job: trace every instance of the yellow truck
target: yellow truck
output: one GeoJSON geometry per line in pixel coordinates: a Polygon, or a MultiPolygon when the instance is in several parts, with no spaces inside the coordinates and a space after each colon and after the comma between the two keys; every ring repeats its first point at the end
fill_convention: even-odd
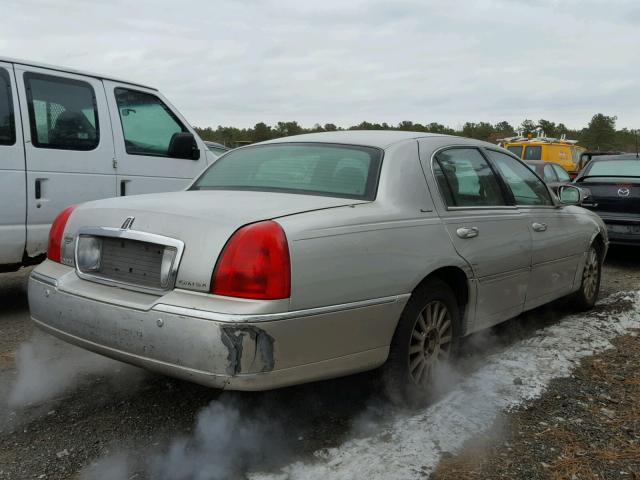
{"type": "Polygon", "coordinates": [[[544,137],[539,137],[531,138],[520,136],[500,139],[500,145],[507,149],[523,160],[540,160],[552,162],[559,164],[574,177],[580,169],[581,154],[587,150],[583,147],[578,145],[576,140],[567,140],[564,136],[560,139],[544,137]]]}

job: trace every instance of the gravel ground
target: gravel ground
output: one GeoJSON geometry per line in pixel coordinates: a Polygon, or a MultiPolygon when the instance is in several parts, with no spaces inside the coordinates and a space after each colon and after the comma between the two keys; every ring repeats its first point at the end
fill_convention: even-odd
{"type": "MultiPolygon", "coordinates": [[[[0,274],[0,470],[0,479],[135,478],[153,478],[153,468],[162,469],[181,462],[211,461],[226,468],[216,478],[243,478],[242,472],[254,469],[271,470],[301,459],[311,458],[314,452],[339,445],[357,430],[363,417],[384,419],[391,408],[380,400],[375,373],[256,394],[222,393],[195,385],[147,373],[94,355],[56,341],[34,329],[29,321],[24,287],[28,269],[14,274],[0,274]],[[205,436],[208,441],[220,443],[220,447],[213,459],[195,458],[177,438],[186,435],[205,436]],[[210,414],[214,403],[217,422],[206,424],[215,428],[199,433],[197,426],[204,415],[210,414]]],[[[561,302],[504,324],[490,332],[494,340],[489,349],[472,339],[461,362],[463,372],[472,372],[485,356],[507,348],[518,340],[531,336],[539,328],[561,320],[569,311],[561,302]]],[[[607,262],[603,278],[602,295],[640,288],[640,255],[629,249],[613,251],[607,262]]],[[[580,389],[567,385],[563,398],[579,397],[580,389]]],[[[625,389],[635,377],[623,372],[625,389]]],[[[169,476],[165,478],[193,478],[178,472],[169,476]]],[[[638,364],[638,357],[632,357],[629,369],[638,364]]],[[[615,404],[607,401],[606,408],[615,412],[615,404]]],[[[544,410],[542,405],[539,415],[551,418],[544,410]]],[[[549,392],[540,401],[551,401],[549,392]]],[[[553,459],[539,461],[553,466],[553,459]]],[[[504,426],[512,414],[502,417],[504,426]]],[[[550,468],[540,471],[549,477],[550,468]]]]}
{"type": "Polygon", "coordinates": [[[519,409],[500,415],[493,430],[469,441],[457,455],[444,458],[431,480],[496,479],[640,479],[640,343],[639,332],[613,340],[614,348],[601,354],[584,359],[570,377],[553,380],[544,396],[519,409]]]}
{"type": "MultiPolygon", "coordinates": [[[[640,331],[613,340],[613,348],[600,354],[583,359],[579,367],[567,378],[554,379],[543,396],[513,411],[501,414],[492,430],[469,440],[461,450],[454,455],[447,454],[430,480],[501,479],[640,479],[640,331]]],[[[603,280],[602,292],[606,295],[618,290],[636,290],[640,288],[639,253],[631,249],[613,249],[609,258],[603,280]]]]}

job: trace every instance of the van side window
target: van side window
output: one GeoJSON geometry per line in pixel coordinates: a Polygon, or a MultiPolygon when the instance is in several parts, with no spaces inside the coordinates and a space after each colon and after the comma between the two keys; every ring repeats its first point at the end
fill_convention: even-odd
{"type": "Polygon", "coordinates": [[[525,146],[524,155],[523,160],[541,160],[542,147],[540,146],[525,146]]]}
{"type": "Polygon", "coordinates": [[[180,132],[188,132],[185,127],[165,104],[156,96],[148,93],[121,88],[115,88],[115,95],[124,136],[126,150],[128,154],[141,155],[167,156],[170,142],[173,135],[180,132]]]}
{"type": "Polygon", "coordinates": [[[522,146],[518,145],[519,146],[509,146],[507,149],[518,157],[520,158],[522,153],[522,146]]]}
{"type": "Polygon", "coordinates": [[[0,145],[13,145],[16,140],[13,105],[13,101],[11,91],[11,84],[8,72],[4,69],[0,68],[0,145]]]}
{"type": "Polygon", "coordinates": [[[59,77],[28,72],[24,75],[30,121],[31,141],[34,147],[73,150],[91,150],[97,148],[99,141],[99,133],[98,114],[95,93],[91,85],[86,82],[59,77]]]}

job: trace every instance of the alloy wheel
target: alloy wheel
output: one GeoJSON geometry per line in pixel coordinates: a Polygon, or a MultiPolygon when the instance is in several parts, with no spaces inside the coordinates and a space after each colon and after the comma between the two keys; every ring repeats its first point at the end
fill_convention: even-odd
{"type": "Polygon", "coordinates": [[[453,335],[451,314],[445,303],[436,300],[428,303],[418,315],[416,319],[410,340],[408,361],[411,378],[417,384],[423,386],[429,383],[438,364],[448,359],[451,349],[453,335]]]}
{"type": "Polygon", "coordinates": [[[595,248],[591,247],[587,256],[583,273],[582,284],[583,291],[585,298],[591,300],[595,294],[597,290],[599,275],[599,270],[600,266],[597,252],[595,248]]]}

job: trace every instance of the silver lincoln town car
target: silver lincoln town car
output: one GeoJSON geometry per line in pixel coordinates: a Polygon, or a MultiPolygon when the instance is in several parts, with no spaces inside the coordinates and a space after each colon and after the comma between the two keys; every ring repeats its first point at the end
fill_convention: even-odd
{"type": "Polygon", "coordinates": [[[403,396],[426,390],[436,366],[450,355],[458,339],[556,299],[569,295],[577,310],[590,308],[598,297],[602,262],[608,247],[607,231],[599,217],[580,207],[584,193],[575,186],[562,186],[557,199],[538,176],[509,152],[492,144],[458,137],[399,131],[342,131],[283,138],[233,150],[219,158],[184,191],[99,200],[64,209],[51,227],[47,260],[32,272],[29,283],[31,317],[42,329],[73,344],[122,361],[212,387],[239,390],[264,390],[383,367],[394,389],[403,396]]]}

